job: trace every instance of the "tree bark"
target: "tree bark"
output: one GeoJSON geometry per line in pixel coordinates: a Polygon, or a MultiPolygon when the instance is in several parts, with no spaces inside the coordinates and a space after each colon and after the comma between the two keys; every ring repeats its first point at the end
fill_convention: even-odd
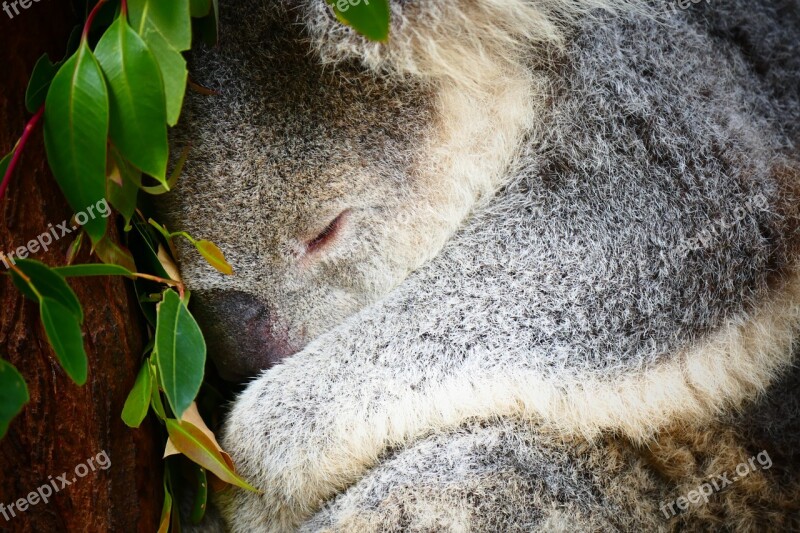
{"type": "MultiPolygon", "coordinates": [[[[15,365],[27,382],[31,399],[0,442],[0,504],[4,504],[8,519],[0,513],[0,532],[116,531],[157,531],[163,496],[158,424],[148,418],[139,430],[126,428],[119,415],[141,364],[144,330],[130,283],[118,278],[93,278],[70,281],[85,309],[84,338],[89,360],[89,376],[86,386],[77,386],[63,372],[47,342],[35,303],[25,300],[6,275],[0,276],[0,357],[15,365]],[[47,504],[40,500],[22,512],[16,502],[43,485],[58,486],[47,504]],[[111,467],[101,468],[105,463],[102,452],[107,455],[111,467]],[[62,488],[59,475],[71,484],[62,488]],[[14,502],[14,516],[8,508],[14,502]]],[[[25,88],[35,62],[46,51],[54,61],[62,58],[71,29],[81,18],[71,4],[62,0],[37,0],[24,9],[17,3],[19,14],[12,18],[0,10],[0,152],[10,152],[30,116],[24,105],[25,88]]],[[[72,215],[48,168],[40,126],[31,138],[4,200],[0,201],[0,251],[7,252],[26,243],[72,215]]],[[[52,266],[62,265],[73,236],[67,235],[53,244],[50,250],[32,256],[52,266]]],[[[77,262],[89,260],[84,251],[77,262]]]]}

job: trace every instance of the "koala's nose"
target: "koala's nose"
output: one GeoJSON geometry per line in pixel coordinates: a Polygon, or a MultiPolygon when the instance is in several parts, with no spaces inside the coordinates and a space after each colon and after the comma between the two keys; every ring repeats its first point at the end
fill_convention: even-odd
{"type": "Polygon", "coordinates": [[[209,355],[214,362],[222,378],[229,381],[242,381],[255,376],[261,371],[270,367],[294,352],[289,346],[287,333],[279,331],[275,324],[274,311],[265,304],[252,295],[239,291],[208,291],[193,295],[193,311],[204,333],[208,346],[209,355]]]}

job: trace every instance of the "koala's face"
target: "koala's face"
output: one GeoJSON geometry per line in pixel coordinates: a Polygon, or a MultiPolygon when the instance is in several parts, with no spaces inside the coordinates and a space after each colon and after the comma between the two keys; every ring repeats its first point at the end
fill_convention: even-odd
{"type": "MultiPolygon", "coordinates": [[[[474,202],[479,186],[469,182],[469,172],[453,170],[470,166],[452,146],[462,144],[465,152],[472,150],[470,137],[457,138],[478,121],[469,116],[470,103],[457,97],[445,104],[433,84],[406,80],[394,83],[352,61],[323,66],[290,10],[254,1],[221,6],[221,43],[218,49],[194,55],[189,69],[194,80],[218,93],[210,96],[188,92],[181,123],[175,133],[173,151],[190,142],[190,157],[177,190],[160,201],[161,216],[172,230],[183,230],[219,245],[234,268],[234,277],[217,273],[188,245],[180,249],[181,272],[193,294],[194,309],[208,338],[210,353],[224,377],[241,380],[302,349],[308,342],[388,292],[424,261],[436,254],[474,202]],[[460,108],[466,125],[443,125],[447,107],[460,108]]],[[[483,161],[479,153],[464,157],[483,161]]]]}

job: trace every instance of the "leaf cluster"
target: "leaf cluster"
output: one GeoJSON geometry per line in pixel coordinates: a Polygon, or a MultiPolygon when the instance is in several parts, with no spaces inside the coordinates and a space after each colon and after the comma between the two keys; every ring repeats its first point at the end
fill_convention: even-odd
{"type": "MultiPolygon", "coordinates": [[[[34,115],[17,144],[0,162],[0,200],[33,128],[42,121],[47,159],[53,175],[71,208],[77,213],[106,200],[124,222],[124,244],[118,244],[110,238],[109,223],[113,218],[88,219],[69,249],[66,266],[51,267],[30,258],[11,261],[9,276],[24,296],[37,304],[42,327],[59,365],[76,385],[85,385],[90,373],[83,335],[84,310],[67,279],[77,277],[120,276],[132,281],[151,335],[137,379],[120,415],[127,426],[138,428],[151,410],[162,424],[168,437],[165,456],[181,454],[191,461],[196,487],[192,521],[202,520],[209,486],[218,490],[229,485],[256,490],[236,474],[234,466],[200,416],[195,403],[204,381],[207,343],[188,306],[190,298],[173,263],[175,238],[186,238],[214,269],[227,276],[234,271],[216,244],[181,231],[173,232],[140,212],[141,195],[167,194],[174,186],[190,153],[187,145],[169,170],[168,128],[178,123],[189,76],[183,53],[199,41],[211,46],[218,40],[219,0],[98,0],[82,26],[71,33],[66,58],[53,63],[45,53],[34,66],[25,96],[26,108],[34,115]],[[101,263],[72,264],[87,240],[101,263]]],[[[368,38],[380,41],[388,39],[389,17],[388,0],[327,0],[337,18],[368,38]]],[[[0,438],[30,399],[24,377],[11,363],[0,359],[0,438]]],[[[165,470],[165,498],[160,531],[177,530],[178,522],[173,496],[178,475],[171,466],[165,470]]]]}

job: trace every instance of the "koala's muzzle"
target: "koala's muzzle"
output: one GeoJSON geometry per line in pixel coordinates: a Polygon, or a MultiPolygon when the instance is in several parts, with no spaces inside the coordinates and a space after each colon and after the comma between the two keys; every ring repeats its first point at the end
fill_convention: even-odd
{"type": "Polygon", "coordinates": [[[193,298],[193,309],[206,337],[210,357],[214,362],[222,378],[229,381],[243,381],[274,365],[295,351],[288,345],[286,332],[277,331],[274,319],[274,312],[266,305],[253,296],[240,291],[215,291],[199,292],[193,298]]]}

